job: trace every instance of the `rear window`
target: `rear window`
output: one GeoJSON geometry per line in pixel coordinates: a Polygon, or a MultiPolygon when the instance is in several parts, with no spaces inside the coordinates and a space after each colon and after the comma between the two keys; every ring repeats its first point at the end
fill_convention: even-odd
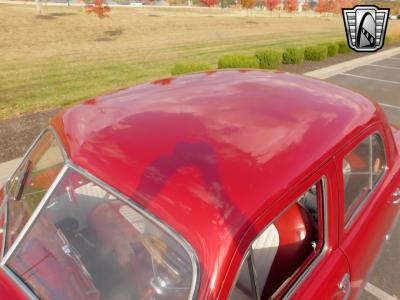
{"type": "Polygon", "coordinates": [[[45,204],[37,219],[16,250],[6,263],[32,290],[40,299],[109,299],[113,300],[126,299],[188,299],[193,295],[196,267],[188,250],[162,228],[148,219],[123,199],[111,193],[74,170],[69,169],[45,204]]]}

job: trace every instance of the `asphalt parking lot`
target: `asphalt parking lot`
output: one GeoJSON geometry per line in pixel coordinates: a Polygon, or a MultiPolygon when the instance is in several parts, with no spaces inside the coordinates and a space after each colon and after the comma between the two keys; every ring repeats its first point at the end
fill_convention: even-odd
{"type": "Polygon", "coordinates": [[[385,111],[391,123],[400,126],[400,53],[390,58],[385,59],[368,64],[343,73],[338,74],[326,79],[331,82],[341,85],[359,92],[368,96],[381,104],[382,107],[385,111]]]}
{"type": "MultiPolygon", "coordinates": [[[[365,95],[380,103],[386,114],[390,122],[400,127],[400,54],[370,63],[329,77],[324,79],[330,82],[352,89],[365,95]]],[[[399,221],[391,237],[384,249],[382,256],[368,280],[362,299],[400,299],[400,221],[399,221]]]]}

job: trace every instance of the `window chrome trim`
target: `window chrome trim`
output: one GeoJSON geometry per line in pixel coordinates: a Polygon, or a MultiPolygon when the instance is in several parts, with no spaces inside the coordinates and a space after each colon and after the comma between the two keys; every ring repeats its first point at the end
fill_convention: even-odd
{"type": "MultiPolygon", "coordinates": [[[[319,263],[323,258],[325,256],[328,249],[329,238],[328,205],[328,194],[327,190],[328,186],[328,182],[327,178],[324,174],[316,181],[310,185],[310,187],[321,182],[322,184],[322,194],[323,214],[324,222],[323,220],[324,230],[323,228],[324,235],[323,246],[320,253],[314,259],[294,283],[288,291],[283,297],[283,299],[289,299],[300,285],[301,285],[311,272],[319,263]]],[[[290,208],[295,204],[298,199],[298,196],[294,201],[290,203],[287,207],[271,220],[263,229],[252,241],[246,251],[244,256],[238,269],[227,299],[229,299],[234,289],[243,265],[250,254],[250,250],[252,245],[257,238],[270,226],[286,212],[290,208]]]]}
{"type": "Polygon", "coordinates": [[[1,233],[3,234],[2,239],[1,251],[0,262],[3,258],[5,253],[6,233],[7,233],[8,217],[8,196],[4,196],[6,197],[3,200],[4,202],[1,209],[0,210],[0,214],[4,214],[4,220],[2,228],[3,232],[1,233]],[[3,213],[2,209],[4,209],[4,211],[3,213]]]}
{"type": "MultiPolygon", "coordinates": [[[[372,136],[377,135],[381,141],[385,157],[385,165],[383,169],[383,172],[375,184],[371,189],[365,196],[363,200],[359,203],[348,220],[345,220],[345,216],[346,212],[343,206],[343,213],[344,229],[347,230],[356,218],[360,212],[365,206],[367,201],[371,198],[371,196],[380,185],[383,180],[386,179],[388,172],[389,168],[388,163],[388,159],[385,140],[379,130],[376,130],[363,139],[358,143],[349,151],[345,154],[344,158],[355,150],[365,139],[369,138],[370,142],[369,147],[370,145],[370,151],[372,151],[372,136]]],[[[343,199],[339,199],[339,201],[345,201],[345,191],[343,188],[343,199]]],[[[341,170],[343,179],[344,178],[343,169],[342,170],[341,170]]]]}

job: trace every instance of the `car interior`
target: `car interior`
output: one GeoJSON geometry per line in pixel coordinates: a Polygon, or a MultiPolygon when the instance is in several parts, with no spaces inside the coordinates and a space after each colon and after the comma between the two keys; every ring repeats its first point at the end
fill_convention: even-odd
{"type": "MultiPolygon", "coordinates": [[[[276,298],[289,288],[291,282],[295,275],[321,248],[320,237],[319,215],[317,190],[317,185],[313,185],[308,191],[298,198],[296,202],[289,207],[286,211],[264,230],[253,242],[250,248],[251,256],[251,263],[253,268],[257,283],[258,292],[261,299],[267,299],[276,298]]],[[[246,267],[241,269],[235,287],[231,293],[230,299],[246,300],[257,299],[255,288],[251,283],[251,272],[246,264],[242,264],[246,267]]]]}
{"type": "Polygon", "coordinates": [[[74,173],[69,173],[63,180],[15,254],[10,259],[8,264],[32,289],[42,299],[108,299],[112,300],[137,299],[187,299],[190,291],[192,276],[192,266],[189,256],[177,242],[155,225],[146,219],[135,210],[100,187],[86,180],[74,173]]]}

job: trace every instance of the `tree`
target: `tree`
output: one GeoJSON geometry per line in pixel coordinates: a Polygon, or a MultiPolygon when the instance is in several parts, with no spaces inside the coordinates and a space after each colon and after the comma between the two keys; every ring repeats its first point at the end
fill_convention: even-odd
{"type": "Polygon", "coordinates": [[[264,4],[267,8],[268,10],[272,11],[276,9],[279,4],[280,0],[264,0],[264,4]]]}
{"type": "Polygon", "coordinates": [[[351,8],[355,5],[356,1],[346,0],[337,0],[339,1],[333,0],[319,0],[316,9],[317,12],[324,13],[340,13],[341,8],[351,8]]]}
{"type": "Polygon", "coordinates": [[[285,0],[284,5],[284,10],[288,12],[290,12],[297,11],[298,9],[298,1],[296,0],[285,0]]]}
{"type": "Polygon", "coordinates": [[[216,5],[219,1],[220,0],[201,0],[201,2],[205,5],[209,7],[216,5]]]}
{"type": "Polygon", "coordinates": [[[309,0],[305,0],[303,6],[303,10],[306,11],[311,9],[309,0]]]}
{"type": "Polygon", "coordinates": [[[85,6],[85,10],[88,14],[92,13],[96,14],[99,19],[102,19],[106,17],[109,17],[108,13],[112,10],[111,9],[105,2],[104,4],[104,0],[94,0],[92,4],[89,4],[85,6]]]}
{"type": "Polygon", "coordinates": [[[247,9],[247,11],[252,8],[256,5],[256,0],[240,0],[241,5],[242,7],[247,9]]]}
{"type": "Polygon", "coordinates": [[[356,1],[350,0],[338,0],[338,5],[340,9],[343,8],[351,8],[355,6],[357,4],[356,1]]]}
{"type": "Polygon", "coordinates": [[[326,13],[330,12],[331,6],[330,0],[319,0],[316,9],[316,11],[320,13],[326,13]]]}

